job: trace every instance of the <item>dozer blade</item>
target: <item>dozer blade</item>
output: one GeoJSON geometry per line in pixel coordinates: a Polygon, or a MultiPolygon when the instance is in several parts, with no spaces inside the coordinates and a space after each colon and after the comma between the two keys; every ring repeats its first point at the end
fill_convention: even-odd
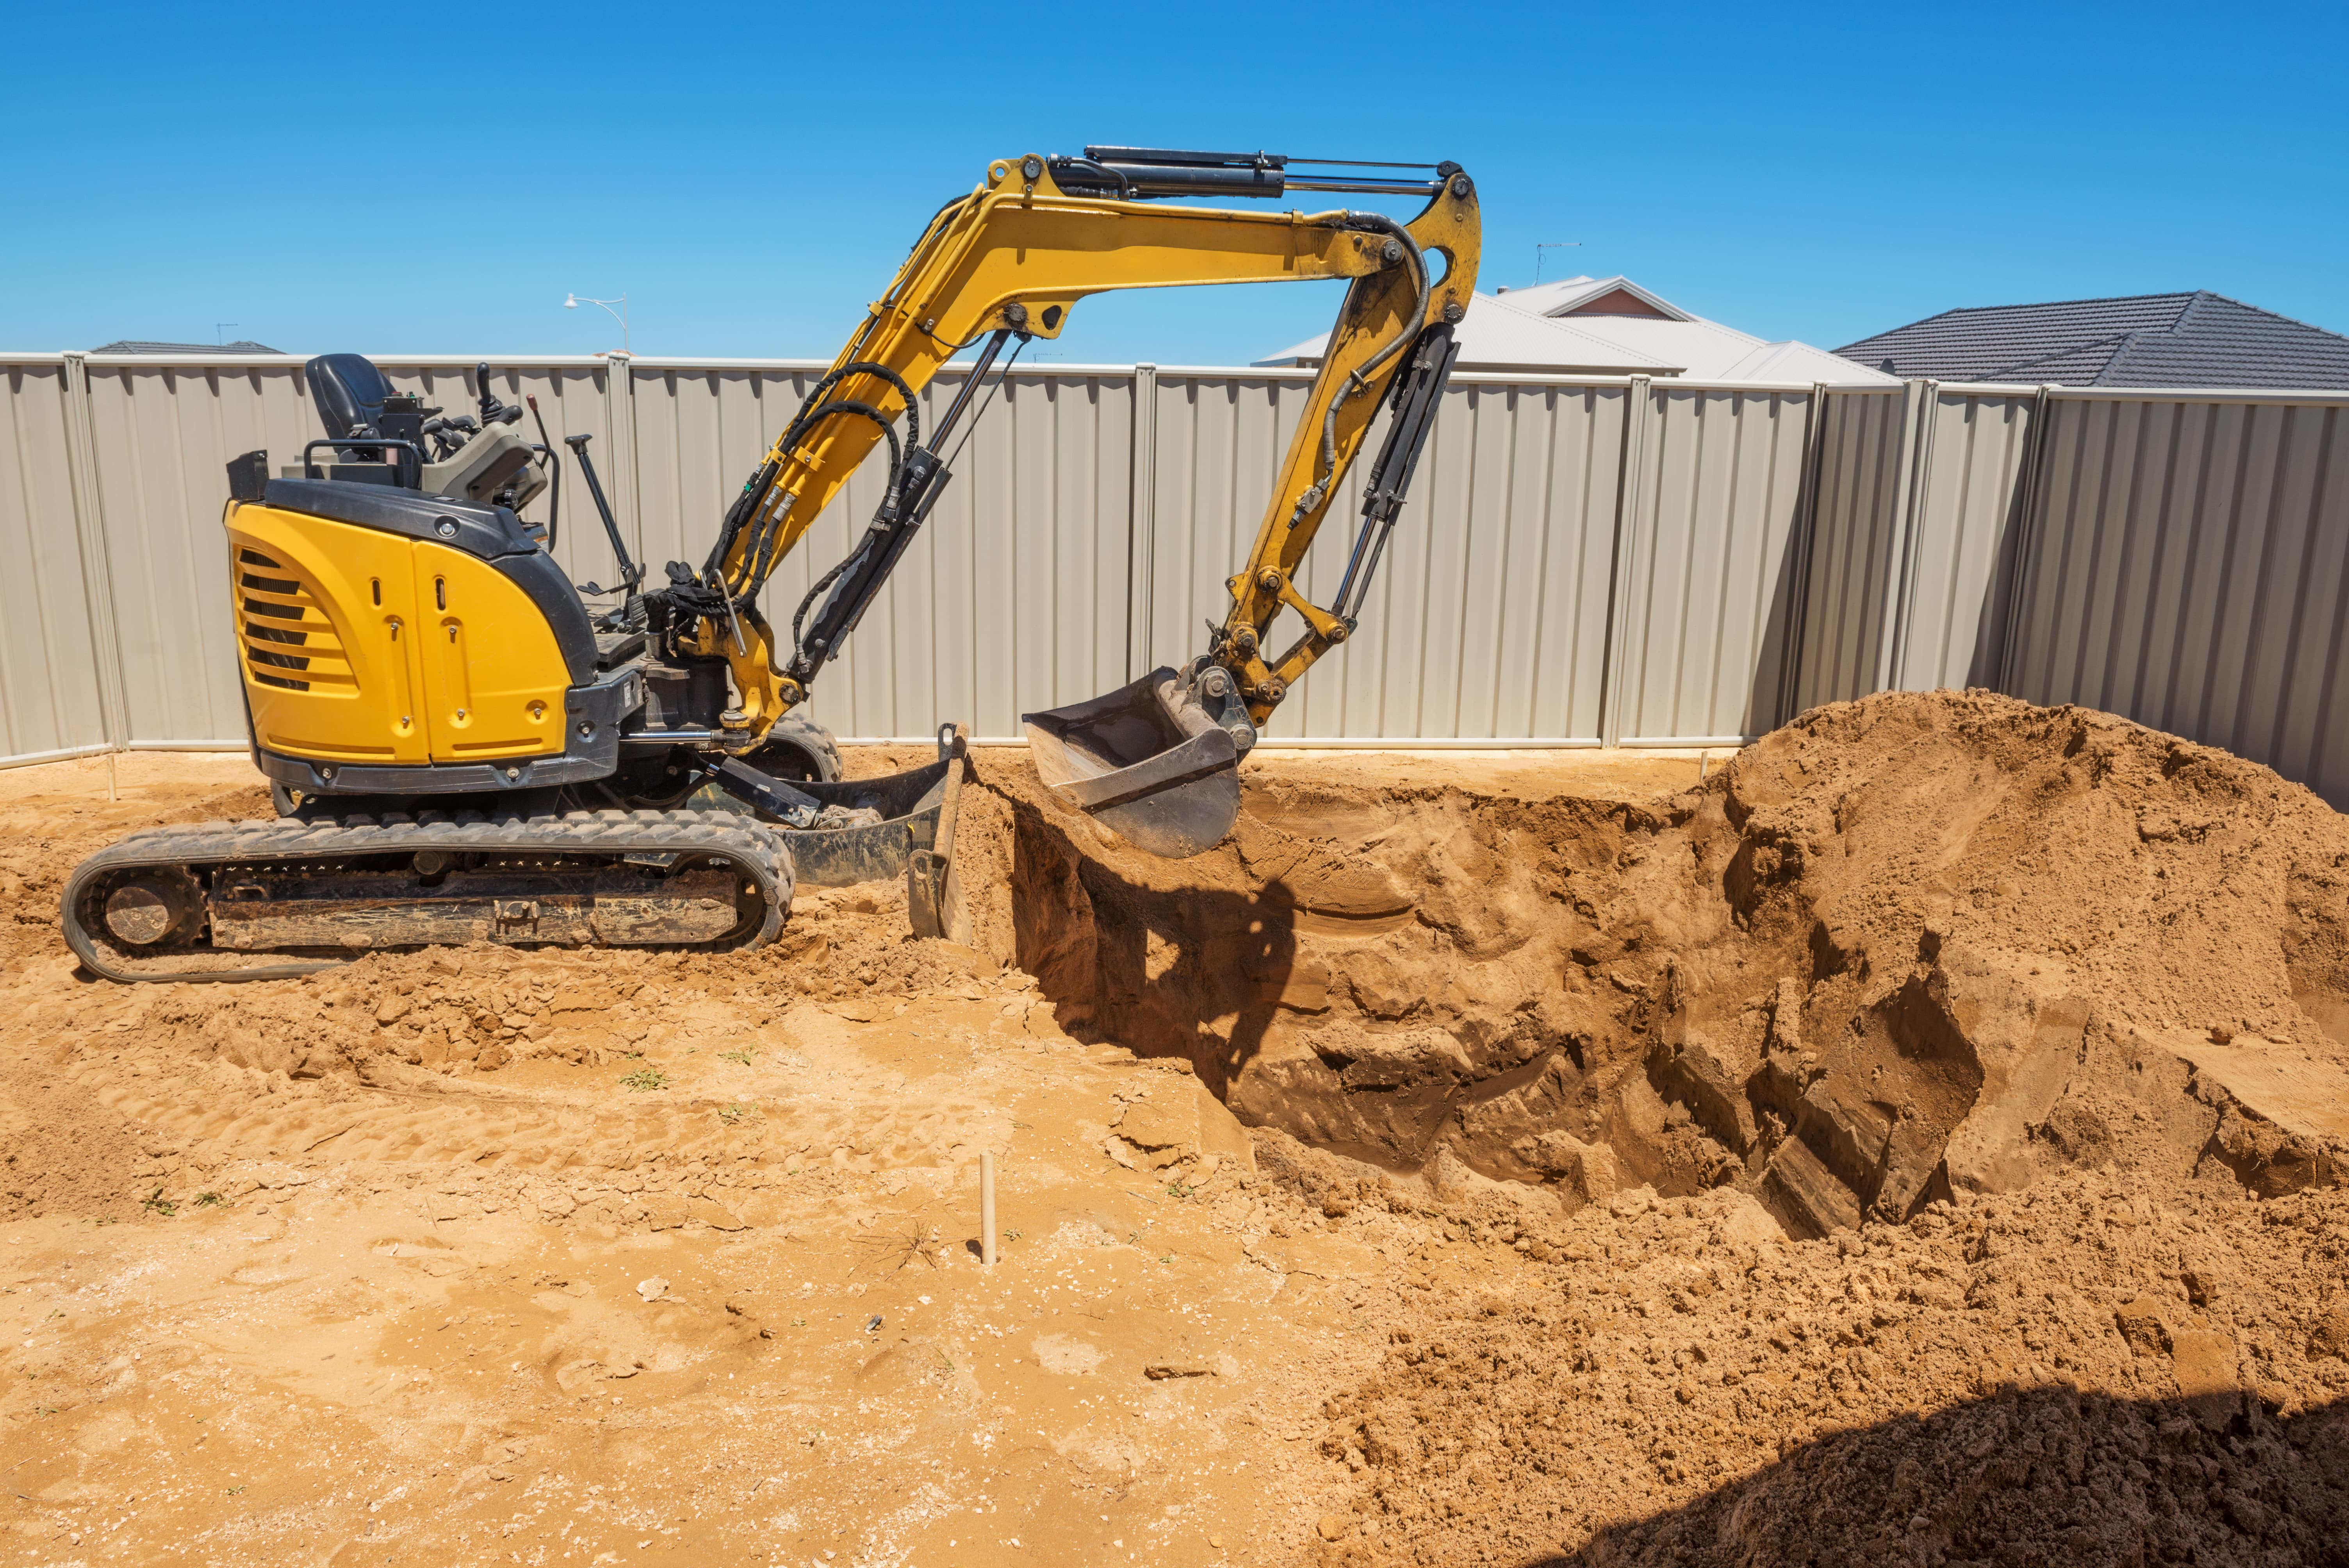
{"type": "MultiPolygon", "coordinates": [[[[787,788],[792,795],[827,809],[816,827],[789,827],[771,817],[760,819],[789,844],[799,886],[834,887],[903,878],[907,889],[910,924],[916,935],[968,943],[971,930],[952,852],[967,769],[968,734],[964,725],[947,722],[938,728],[938,761],[893,774],[831,782],[804,779],[780,781],[749,770],[734,775],[787,788]]],[[[756,813],[755,789],[745,790],[749,800],[713,782],[694,793],[691,802],[707,810],[748,816],[756,813]]]]}
{"type": "Polygon", "coordinates": [[[1041,780],[1062,803],[1092,815],[1140,849],[1165,858],[1187,858],[1213,848],[1229,832],[1239,812],[1238,750],[1231,735],[1181,690],[1176,671],[1164,666],[1123,688],[1082,703],[1023,716],[1032,762],[1041,780]]]}

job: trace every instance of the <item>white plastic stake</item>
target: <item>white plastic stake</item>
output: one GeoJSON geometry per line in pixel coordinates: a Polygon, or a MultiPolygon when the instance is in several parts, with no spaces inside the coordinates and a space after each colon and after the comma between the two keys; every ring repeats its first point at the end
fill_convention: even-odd
{"type": "Polygon", "coordinates": [[[982,1264],[992,1267],[997,1261],[995,1160],[992,1151],[982,1151],[980,1164],[982,1264]]]}

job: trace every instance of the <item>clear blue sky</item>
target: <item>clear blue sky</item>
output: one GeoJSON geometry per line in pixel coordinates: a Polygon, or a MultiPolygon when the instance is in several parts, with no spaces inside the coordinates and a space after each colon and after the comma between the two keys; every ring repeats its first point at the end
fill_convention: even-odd
{"type": "MultiPolygon", "coordinates": [[[[1223,5],[993,7],[471,5],[352,11],[268,5],[132,4],[26,7],[10,25],[9,150],[0,163],[0,349],[87,347],[121,337],[212,342],[217,327],[290,351],[581,353],[617,346],[607,317],[559,308],[565,292],[629,296],[639,354],[830,356],[938,201],[974,184],[989,158],[1114,142],[1462,162],[1479,179],[1487,239],[1480,287],[1532,282],[1537,242],[1576,240],[1544,272],[1625,273],[1692,310],[1760,335],[1832,346],[1951,306],[2204,288],[2349,333],[2349,9],[2343,6],[1451,6],[1223,5]]],[[[1098,298],[1077,309],[1057,358],[1226,364],[1258,356],[1326,326],[1336,284],[1098,298]]]]}

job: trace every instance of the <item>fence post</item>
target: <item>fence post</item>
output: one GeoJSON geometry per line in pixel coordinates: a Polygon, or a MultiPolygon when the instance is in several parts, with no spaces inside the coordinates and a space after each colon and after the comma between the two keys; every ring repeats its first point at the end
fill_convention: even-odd
{"type": "Polygon", "coordinates": [[[1651,438],[1651,379],[1635,376],[1630,379],[1617,497],[1618,500],[1608,623],[1608,645],[1599,723],[1601,746],[1620,747],[1626,669],[1630,653],[1634,581],[1651,438]]]}
{"type": "Polygon", "coordinates": [[[1905,380],[1899,450],[1891,501],[1893,515],[1889,521],[1889,559],[1879,586],[1881,617],[1878,647],[1868,692],[1895,689],[1903,656],[1908,588],[1922,473],[1927,465],[1930,412],[1938,383],[1919,377],[1905,380]]]}
{"type": "Polygon", "coordinates": [[[608,353],[605,396],[606,423],[610,431],[612,476],[610,490],[615,504],[625,507],[625,515],[616,519],[636,559],[642,563],[647,560],[643,521],[644,500],[639,485],[638,449],[631,358],[626,352],[608,353]]]}
{"type": "Polygon", "coordinates": [[[1129,578],[1126,679],[1134,680],[1153,667],[1149,659],[1151,625],[1154,589],[1155,477],[1157,366],[1154,364],[1136,364],[1133,376],[1129,532],[1129,578]]]}
{"type": "Polygon", "coordinates": [[[2012,560],[2006,563],[2004,577],[1997,590],[2003,599],[2003,624],[1997,665],[1988,684],[1994,689],[2007,694],[2010,672],[2013,669],[2032,552],[2042,511],[2041,480],[2047,446],[2052,437],[2053,387],[2046,383],[2037,386],[2032,406],[2032,428],[2023,473],[2019,478],[2012,560]]]}
{"type": "Polygon", "coordinates": [[[1815,382],[1810,388],[1799,495],[1794,525],[1796,534],[1791,552],[1788,611],[1780,687],[1774,724],[1781,726],[1792,721],[1799,710],[1803,663],[1823,471],[1830,390],[1826,384],[1815,382]]]}
{"type": "Polygon", "coordinates": [[[125,676],[114,615],[109,550],[105,527],[86,357],[82,352],[65,353],[66,432],[76,534],[92,643],[90,651],[98,689],[101,726],[109,748],[126,749],[129,742],[125,676]]]}

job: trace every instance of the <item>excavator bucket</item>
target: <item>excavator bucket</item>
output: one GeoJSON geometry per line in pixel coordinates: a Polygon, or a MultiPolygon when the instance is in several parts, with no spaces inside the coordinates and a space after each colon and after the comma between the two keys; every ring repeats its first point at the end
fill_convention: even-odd
{"type": "Polygon", "coordinates": [[[1223,841],[1239,812],[1238,751],[1232,736],[1180,687],[1177,671],[1163,666],[1123,688],[1081,703],[1023,716],[1032,762],[1041,780],[1063,804],[1090,814],[1139,848],[1161,857],[1179,859],[1199,854],[1223,841]]]}

